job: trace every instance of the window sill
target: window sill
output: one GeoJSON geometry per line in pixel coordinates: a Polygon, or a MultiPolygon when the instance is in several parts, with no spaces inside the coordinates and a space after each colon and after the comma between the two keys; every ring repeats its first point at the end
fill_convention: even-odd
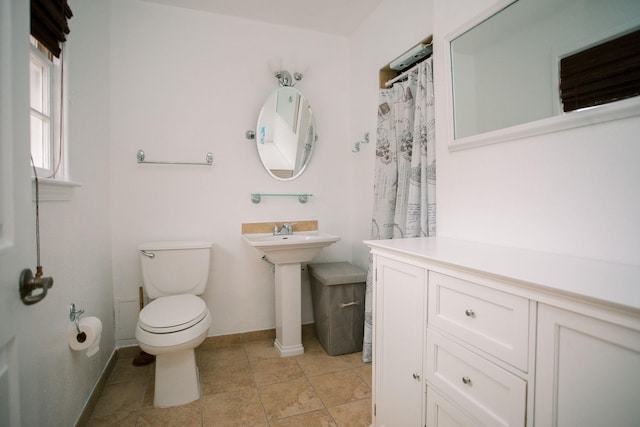
{"type": "MultiPolygon", "coordinates": [[[[61,179],[38,178],[38,183],[39,201],[69,201],[73,199],[75,188],[81,186],[81,184],[69,181],[59,180],[61,179]]],[[[35,183],[35,178],[32,177],[32,199],[34,202],[36,198],[35,183]]]]}

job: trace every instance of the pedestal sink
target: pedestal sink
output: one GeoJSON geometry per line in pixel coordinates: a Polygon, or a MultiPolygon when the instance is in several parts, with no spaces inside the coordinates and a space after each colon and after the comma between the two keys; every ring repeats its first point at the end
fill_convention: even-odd
{"type": "Polygon", "coordinates": [[[288,235],[256,234],[243,234],[243,239],[249,244],[265,255],[266,259],[275,265],[275,285],[276,339],[274,345],[280,356],[293,356],[303,354],[305,349],[302,344],[301,327],[301,263],[311,261],[323,248],[327,247],[340,240],[338,236],[320,232],[301,232],[288,235]]]}

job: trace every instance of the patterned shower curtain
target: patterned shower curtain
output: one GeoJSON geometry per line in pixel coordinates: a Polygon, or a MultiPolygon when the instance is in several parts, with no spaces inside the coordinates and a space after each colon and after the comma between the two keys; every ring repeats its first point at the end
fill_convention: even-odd
{"type": "MultiPolygon", "coordinates": [[[[395,83],[391,89],[380,89],[379,97],[375,169],[374,200],[372,220],[371,239],[392,239],[435,235],[436,188],[435,134],[434,104],[432,58],[428,58],[411,73],[406,81],[395,83]]],[[[365,324],[362,360],[369,363],[372,359],[372,288],[372,257],[370,256],[366,284],[365,307],[365,324]]]]}

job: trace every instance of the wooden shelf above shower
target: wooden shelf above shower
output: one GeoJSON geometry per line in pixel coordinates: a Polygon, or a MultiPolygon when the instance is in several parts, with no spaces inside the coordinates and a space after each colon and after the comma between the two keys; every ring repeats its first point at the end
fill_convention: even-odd
{"type": "MultiPolygon", "coordinates": [[[[390,64],[396,59],[391,61],[379,70],[379,87],[382,89],[386,88],[385,83],[390,80],[398,76],[403,71],[399,71],[391,69],[390,64]]],[[[412,49],[421,44],[431,44],[433,39],[432,34],[409,48],[404,52],[408,52],[412,49]]],[[[395,58],[398,58],[403,55],[399,55],[395,58]]]]}

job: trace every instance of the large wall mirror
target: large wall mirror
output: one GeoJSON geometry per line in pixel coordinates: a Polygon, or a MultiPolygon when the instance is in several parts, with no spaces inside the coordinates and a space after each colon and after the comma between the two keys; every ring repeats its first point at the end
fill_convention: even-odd
{"type": "Polygon", "coordinates": [[[292,180],[302,174],[310,160],[316,140],[316,129],[312,110],[307,100],[301,92],[292,86],[280,87],[270,94],[262,107],[258,118],[255,138],[259,156],[267,172],[274,178],[280,180],[292,180]]]}
{"type": "Polygon", "coordinates": [[[447,37],[450,48],[447,57],[451,80],[452,115],[449,120],[453,135],[452,149],[503,141],[520,137],[579,126],[596,121],[610,120],[640,114],[640,96],[594,108],[564,113],[559,91],[559,65],[561,60],[570,55],[640,28],[640,0],[505,0],[497,3],[493,9],[447,37]]]}

